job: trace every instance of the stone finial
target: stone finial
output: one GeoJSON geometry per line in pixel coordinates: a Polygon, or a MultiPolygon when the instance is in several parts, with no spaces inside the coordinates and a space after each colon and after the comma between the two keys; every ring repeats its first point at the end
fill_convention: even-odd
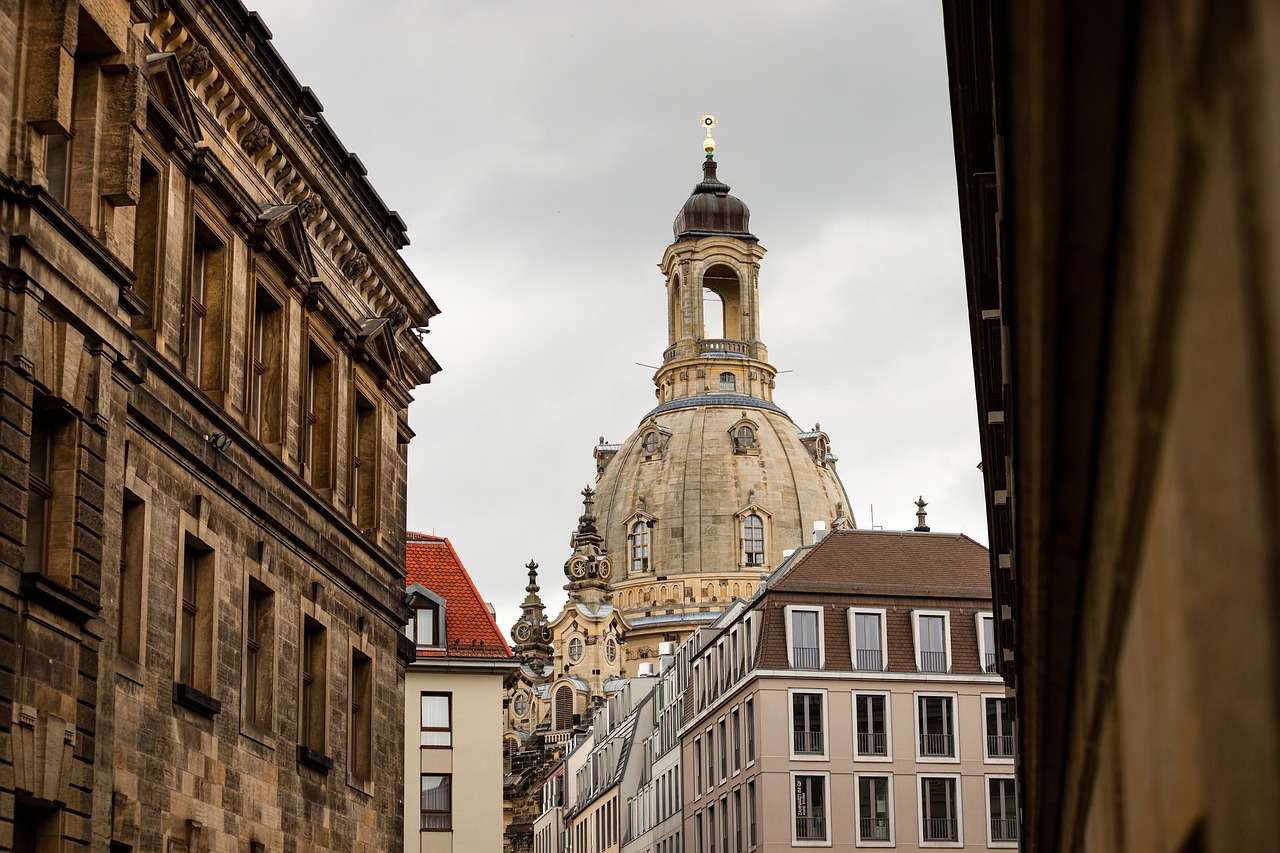
{"type": "Polygon", "coordinates": [[[184,78],[188,80],[194,80],[205,74],[212,65],[208,49],[204,46],[197,44],[183,55],[179,61],[179,67],[184,78]]]}
{"type": "Polygon", "coordinates": [[[914,530],[916,532],[930,532],[930,528],[926,523],[926,513],[925,508],[928,504],[924,501],[921,495],[915,503],[917,510],[916,514],[918,522],[914,530]]]}
{"type": "Polygon", "coordinates": [[[266,125],[260,122],[242,136],[240,140],[240,147],[250,156],[254,156],[268,146],[271,141],[270,131],[266,125]]]}
{"type": "Polygon", "coordinates": [[[526,587],[526,592],[532,595],[538,593],[540,589],[537,583],[537,576],[538,564],[533,560],[531,560],[525,565],[528,570],[529,583],[526,587]]]}

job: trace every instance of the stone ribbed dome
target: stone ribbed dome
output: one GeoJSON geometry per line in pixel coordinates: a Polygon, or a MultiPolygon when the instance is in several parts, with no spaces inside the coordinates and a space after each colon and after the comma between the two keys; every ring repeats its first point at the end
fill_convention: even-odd
{"type": "Polygon", "coordinates": [[[780,408],[763,400],[725,394],[720,402],[698,397],[660,406],[621,445],[602,445],[610,455],[597,481],[596,508],[601,534],[614,566],[614,604],[641,634],[692,628],[695,622],[706,621],[736,595],[748,596],[758,584],[762,573],[780,565],[784,551],[812,543],[815,520],[832,529],[847,513],[847,498],[835,470],[825,433],[802,432],[780,408]],[[765,542],[763,564],[753,564],[743,558],[742,519],[748,513],[762,518],[765,542]],[[651,522],[649,568],[636,571],[629,535],[639,518],[651,522]],[[755,446],[735,449],[734,437],[743,426],[750,426],[755,446]]]}
{"type": "Polygon", "coordinates": [[[746,204],[739,199],[729,194],[730,187],[717,179],[715,159],[707,158],[703,165],[704,176],[675,218],[673,225],[673,230],[676,241],[712,235],[728,235],[755,242],[756,237],[749,232],[749,210],[746,204]]]}

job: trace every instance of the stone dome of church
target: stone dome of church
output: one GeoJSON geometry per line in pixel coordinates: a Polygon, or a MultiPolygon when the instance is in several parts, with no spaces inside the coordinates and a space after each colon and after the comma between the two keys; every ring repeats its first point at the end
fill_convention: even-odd
{"type": "Polygon", "coordinates": [[[756,240],[749,230],[749,209],[743,201],[729,194],[730,187],[718,180],[716,160],[708,156],[703,165],[704,178],[697,185],[678,213],[673,224],[675,240],[690,239],[715,234],[733,235],[741,239],[756,240]]]}

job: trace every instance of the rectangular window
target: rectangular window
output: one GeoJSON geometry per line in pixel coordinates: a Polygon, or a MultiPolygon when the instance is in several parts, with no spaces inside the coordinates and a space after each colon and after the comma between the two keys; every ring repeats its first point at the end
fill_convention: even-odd
{"type": "Polygon", "coordinates": [[[919,756],[924,757],[955,757],[955,749],[953,699],[949,696],[922,695],[917,697],[918,703],[919,756]]]}
{"type": "Polygon", "coordinates": [[[756,813],[755,779],[747,783],[746,788],[746,793],[747,823],[748,827],[747,836],[749,845],[753,847],[757,844],[756,813]]]}
{"type": "Polygon", "coordinates": [[[702,755],[701,740],[696,737],[693,742],[692,759],[693,781],[693,788],[695,796],[700,795],[703,789],[702,784],[702,755]]]}
{"type": "Polygon", "coordinates": [[[957,789],[955,777],[927,777],[920,778],[920,791],[921,837],[922,841],[945,842],[958,842],[959,838],[957,789]]]}
{"type": "Polygon", "coordinates": [[[144,590],[143,580],[146,504],[126,489],[124,496],[122,519],[119,588],[119,599],[117,611],[117,648],[121,656],[133,661],[142,661],[143,628],[142,609],[144,590]]]}
{"type": "Polygon", "coordinates": [[[349,720],[350,734],[350,773],[362,779],[371,779],[373,673],[372,659],[353,647],[351,654],[351,671],[349,720]]]}
{"type": "Polygon", "coordinates": [[[24,565],[24,572],[45,572],[48,561],[49,528],[52,515],[51,506],[53,499],[53,468],[55,423],[47,414],[33,411],[31,429],[24,565]]]}
{"type": "Polygon", "coordinates": [[[825,693],[791,692],[792,716],[792,750],[794,755],[825,755],[825,738],[823,722],[825,693]]]}
{"type": "Polygon", "coordinates": [[[800,668],[819,668],[819,662],[818,613],[811,610],[798,610],[791,613],[792,636],[791,640],[792,666],[800,668]]]}
{"type": "Polygon", "coordinates": [[[422,693],[421,698],[421,745],[429,747],[451,747],[451,693],[422,693]]]}
{"type": "Polygon", "coordinates": [[[716,808],[714,803],[707,807],[707,833],[708,849],[709,853],[716,853],[717,848],[716,843],[716,808]]]}
{"type": "Polygon", "coordinates": [[[440,621],[438,617],[438,607],[434,604],[416,606],[406,628],[406,635],[419,646],[432,647],[443,645],[440,633],[440,621]]]}
{"type": "Polygon", "coordinates": [[[71,137],[57,132],[44,137],[44,168],[49,195],[57,202],[65,207],[69,205],[70,198],[72,141],[71,137]]]}
{"type": "Polygon", "coordinates": [[[828,841],[825,807],[826,795],[826,777],[822,775],[810,775],[794,774],[792,795],[793,803],[793,835],[795,841],[828,841]]]}
{"type": "Polygon", "coordinates": [[[747,699],[745,706],[745,723],[746,727],[747,759],[748,765],[756,759],[755,747],[754,704],[753,699],[747,699]]]}
{"type": "Polygon", "coordinates": [[[988,779],[988,798],[990,829],[990,842],[995,843],[1017,843],[1019,835],[1018,819],[1016,801],[1015,779],[1011,777],[993,777],[988,779]]]}
{"type": "Polygon", "coordinates": [[[733,769],[736,774],[741,768],[741,741],[740,718],[740,712],[736,707],[731,714],[731,731],[733,763],[733,769]]]}
{"type": "Polygon", "coordinates": [[[997,652],[994,621],[993,615],[980,613],[977,618],[979,634],[979,650],[981,657],[982,671],[988,673],[998,673],[997,652]]]}
{"type": "Polygon", "coordinates": [[[206,694],[212,693],[213,569],[213,552],[188,535],[184,541],[181,577],[181,610],[179,622],[178,682],[206,694]]]}
{"type": "Polygon", "coordinates": [[[734,837],[735,841],[734,848],[735,853],[740,853],[743,849],[743,823],[742,792],[740,788],[733,792],[733,815],[734,837]]]}
{"type": "Polygon", "coordinates": [[[892,809],[890,803],[890,778],[886,775],[859,775],[857,778],[858,842],[888,842],[892,840],[891,829],[892,809]]]}
{"type": "MultiPolygon", "coordinates": [[[[138,202],[135,208],[135,222],[133,252],[134,292],[146,303],[145,314],[147,321],[141,325],[148,328],[154,324],[155,309],[154,302],[156,291],[160,238],[162,227],[161,211],[162,207],[162,183],[159,171],[146,159],[142,159],[140,165],[140,176],[138,202]]],[[[136,318],[135,327],[140,323],[136,318]]]]}
{"type": "Polygon", "coordinates": [[[854,669],[861,671],[883,671],[886,667],[886,657],[884,653],[884,613],[880,611],[851,611],[850,612],[853,629],[854,669]]]}
{"type": "Polygon", "coordinates": [[[914,623],[918,670],[924,672],[945,673],[950,671],[950,647],[948,626],[949,615],[945,613],[927,613],[915,612],[914,623]]]}
{"type": "Polygon", "coordinates": [[[208,312],[207,301],[207,278],[209,262],[210,247],[197,237],[193,243],[190,277],[190,295],[188,315],[187,357],[188,375],[199,386],[203,386],[203,358],[205,323],[208,312]]]}
{"type": "Polygon", "coordinates": [[[448,831],[452,829],[451,810],[451,774],[429,774],[423,773],[421,777],[421,829],[425,831],[448,831]]]}
{"type": "Polygon", "coordinates": [[[721,719],[718,724],[718,741],[720,778],[722,781],[727,778],[728,755],[727,742],[727,725],[725,720],[721,719]]]}
{"type": "Polygon", "coordinates": [[[707,756],[707,790],[711,790],[714,786],[715,782],[715,754],[713,734],[713,729],[707,728],[704,734],[704,740],[707,756]]]}
{"type": "Polygon", "coordinates": [[[309,617],[304,617],[304,629],[301,653],[301,698],[299,727],[301,745],[318,753],[324,754],[326,743],[327,694],[327,631],[322,625],[309,617]]]}
{"type": "Polygon", "coordinates": [[[700,812],[695,815],[695,841],[696,853],[703,853],[704,849],[704,825],[703,814],[700,812]]]}
{"type": "Polygon", "coordinates": [[[719,811],[720,817],[721,843],[721,848],[726,853],[730,853],[729,839],[730,837],[730,815],[727,796],[722,796],[720,800],[720,807],[719,811]]]}
{"type": "Polygon", "coordinates": [[[266,729],[272,726],[274,654],[273,644],[274,632],[274,595],[268,587],[251,578],[249,584],[245,620],[246,643],[243,673],[244,681],[243,690],[244,712],[246,722],[266,729]]]}
{"type": "Polygon", "coordinates": [[[1009,759],[1014,758],[1014,735],[1007,697],[985,697],[986,752],[988,758],[1009,759]]]}
{"type": "Polygon", "coordinates": [[[856,738],[855,747],[857,756],[888,756],[887,699],[885,694],[854,694],[856,720],[856,738]]]}
{"type": "Polygon", "coordinates": [[[377,419],[375,406],[361,394],[355,394],[355,409],[352,433],[351,477],[352,510],[355,523],[361,528],[367,530],[374,528],[376,523],[377,467],[377,419]]]}
{"type": "Polygon", "coordinates": [[[333,363],[317,346],[312,345],[309,349],[303,393],[303,435],[302,458],[304,465],[304,474],[315,489],[332,488],[332,418],[333,396],[333,363]]]}

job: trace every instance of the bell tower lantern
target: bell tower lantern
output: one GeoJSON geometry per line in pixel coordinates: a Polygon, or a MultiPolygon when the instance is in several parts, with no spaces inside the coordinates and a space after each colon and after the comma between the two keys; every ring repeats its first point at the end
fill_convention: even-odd
{"type": "Polygon", "coordinates": [[[673,225],[674,239],[660,262],[668,294],[668,345],[655,378],[659,402],[706,395],[739,394],[771,402],[776,371],[767,361],[767,350],[761,340],[758,281],[759,263],[765,252],[749,229],[749,209],[743,201],[729,194],[730,187],[718,179],[711,128],[716,124],[713,116],[702,116],[707,132],[704,147],[703,177],[675,217],[673,225]]]}

